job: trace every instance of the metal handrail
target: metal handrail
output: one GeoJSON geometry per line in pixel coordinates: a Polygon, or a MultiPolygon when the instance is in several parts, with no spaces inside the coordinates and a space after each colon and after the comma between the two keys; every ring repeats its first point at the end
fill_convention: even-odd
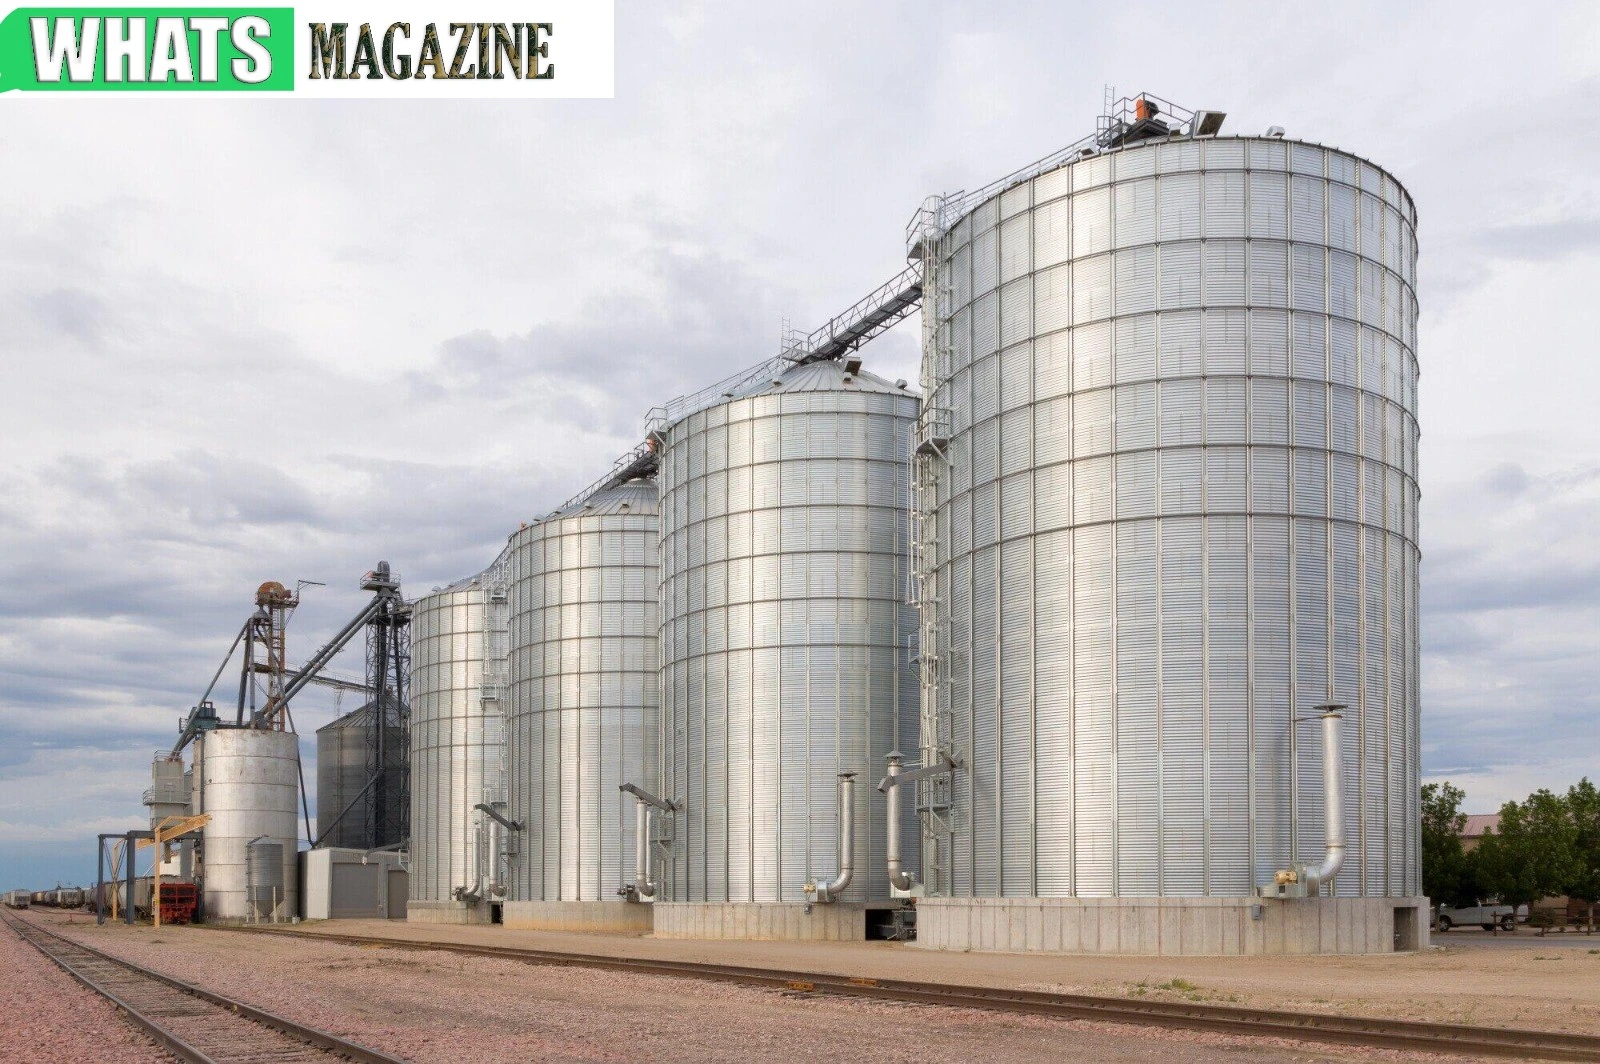
{"type": "MultiPolygon", "coordinates": [[[[905,318],[921,302],[921,262],[909,266],[809,334],[790,333],[783,338],[781,353],[690,394],[682,395],[647,411],[646,434],[654,434],[694,413],[733,396],[760,379],[776,379],[794,364],[836,359],[905,318]]],[[[587,489],[572,501],[580,501],[586,497],[587,489]]]]}
{"type": "Polygon", "coordinates": [[[811,333],[803,335],[797,333],[785,338],[781,357],[787,361],[800,364],[833,358],[870,338],[900,320],[920,303],[922,288],[922,264],[914,263],[811,333]]]}
{"type": "Polygon", "coordinates": [[[582,503],[600,491],[638,476],[650,476],[654,474],[656,462],[656,450],[653,441],[647,439],[614,461],[608,472],[556,507],[551,513],[559,513],[582,503]]]}
{"type": "Polygon", "coordinates": [[[1059,167],[1073,158],[1085,153],[1096,153],[1108,146],[1108,134],[1119,128],[1129,128],[1128,116],[1135,113],[1135,106],[1139,99],[1155,103],[1164,114],[1174,119],[1174,129],[1191,125],[1196,113],[1148,92],[1122,98],[1113,105],[1109,113],[1098,117],[1095,131],[1048,155],[972,192],[960,191],[941,197],[934,197],[914,214],[905,231],[907,246],[912,247],[920,234],[919,227],[931,219],[942,232],[979,204],[1016,185],[1059,167]]]}
{"type": "Polygon", "coordinates": [[[787,368],[788,362],[781,355],[766,360],[693,393],[679,396],[662,405],[651,408],[646,414],[646,433],[656,433],[687,416],[714,404],[717,399],[725,398],[763,377],[773,378],[787,368]]]}

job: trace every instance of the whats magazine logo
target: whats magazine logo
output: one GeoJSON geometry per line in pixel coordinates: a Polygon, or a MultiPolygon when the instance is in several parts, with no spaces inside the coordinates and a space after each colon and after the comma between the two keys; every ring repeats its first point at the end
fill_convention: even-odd
{"type": "Polygon", "coordinates": [[[286,91],[293,89],[293,8],[250,9],[85,9],[68,13],[58,8],[25,8],[12,11],[0,24],[0,89],[71,91],[121,91],[154,89],[286,91]]]}
{"type": "Polygon", "coordinates": [[[0,22],[0,93],[246,93],[304,97],[366,99],[421,97],[610,98],[614,91],[614,11],[611,0],[540,0],[511,4],[498,0],[434,0],[461,10],[385,9],[381,16],[361,8],[32,7],[12,9],[0,22]]]}

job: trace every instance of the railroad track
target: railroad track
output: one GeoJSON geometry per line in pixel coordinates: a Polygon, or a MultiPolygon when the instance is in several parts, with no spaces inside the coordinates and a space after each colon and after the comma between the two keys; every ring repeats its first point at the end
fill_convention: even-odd
{"type": "Polygon", "coordinates": [[[856,977],[824,973],[803,973],[708,963],[611,956],[522,948],[299,931],[280,928],[227,928],[251,933],[283,935],[359,946],[456,953],[546,965],[582,967],[640,974],[730,982],[796,992],[845,996],[1147,1026],[1156,1026],[1310,1042],[1498,1058],[1600,1062],[1600,1036],[1277,1010],[856,977]]]}
{"type": "Polygon", "coordinates": [[[311,1062],[344,1060],[375,1064],[404,1064],[396,1058],[112,956],[41,927],[32,920],[4,912],[4,924],[82,984],[112,1002],[127,1020],[150,1035],[158,1044],[182,1060],[200,1064],[238,1064],[262,1062],[311,1062]]]}

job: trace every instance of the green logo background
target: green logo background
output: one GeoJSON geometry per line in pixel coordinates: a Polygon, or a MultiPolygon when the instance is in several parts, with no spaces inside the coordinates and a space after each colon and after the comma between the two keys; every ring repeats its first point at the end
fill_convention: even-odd
{"type": "MultiPolygon", "coordinates": [[[[192,7],[170,8],[96,7],[48,8],[16,8],[0,22],[0,91],[129,92],[292,91],[294,87],[294,21],[292,8],[230,8],[192,7]],[[103,23],[93,81],[68,82],[63,63],[63,78],[57,82],[39,82],[36,74],[30,18],[46,17],[53,40],[56,18],[73,17],[81,38],[83,17],[145,18],[146,62],[153,48],[157,18],[181,18],[213,16],[235,19],[249,15],[259,17],[267,21],[271,35],[257,37],[260,45],[271,55],[272,69],[268,78],[258,83],[241,82],[233,78],[231,60],[241,57],[227,32],[218,35],[218,80],[214,82],[105,81],[104,63],[105,28],[103,23]]],[[[191,59],[198,78],[199,32],[188,32],[191,59]]]]}

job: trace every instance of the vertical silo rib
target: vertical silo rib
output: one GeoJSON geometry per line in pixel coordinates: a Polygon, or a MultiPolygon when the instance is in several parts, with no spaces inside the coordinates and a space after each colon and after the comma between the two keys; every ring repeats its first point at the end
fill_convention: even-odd
{"type": "MultiPolygon", "coordinates": [[[[1028,653],[1027,701],[1029,734],[1028,739],[1029,758],[1026,767],[1029,778],[1028,882],[1030,895],[1039,896],[1038,799],[1040,774],[1039,767],[1037,655],[1033,633],[1038,631],[1037,561],[1037,542],[1032,534],[1033,528],[1031,520],[1027,542],[1029,603],[1028,633],[1025,645],[1028,653]]],[[[1033,462],[1032,413],[1033,354],[1030,347],[1028,410],[1030,414],[1029,463],[1033,462]]],[[[1029,489],[1029,505],[1035,505],[1033,471],[1027,473],[1029,489]]],[[[1050,785],[1059,786],[1061,781],[1053,780],[1050,785]]]]}
{"type": "MultiPolygon", "coordinates": [[[[1068,731],[1065,752],[1070,800],[1064,838],[1053,840],[1067,849],[1067,895],[1075,897],[1080,895],[1077,876],[1077,849],[1075,842],[1079,822],[1077,800],[1081,778],[1076,761],[1077,730],[1079,707],[1077,695],[1077,674],[1078,621],[1076,613],[1077,555],[1070,529],[1062,536],[1068,552],[1067,571],[1067,585],[1070,589],[1066,606],[1069,618],[1066,682],[1068,687],[1065,708],[1068,718],[1068,731]]],[[[1066,466],[1069,486],[1073,474],[1070,460],[1066,466]]],[[[1067,453],[1072,454],[1069,442],[1067,453]]]]}
{"type": "MultiPolygon", "coordinates": [[[[1335,688],[1335,653],[1337,649],[1336,598],[1334,583],[1336,542],[1333,501],[1334,496],[1333,473],[1331,466],[1331,430],[1326,412],[1331,406],[1331,387],[1333,350],[1332,323],[1329,314],[1325,264],[1328,251],[1320,248],[1316,254],[1322,261],[1324,283],[1318,286],[1315,298],[1315,308],[1321,312],[1323,357],[1322,378],[1319,387],[1324,414],[1322,439],[1318,441],[1321,451],[1320,460],[1324,470],[1322,508],[1325,523],[1324,584],[1326,647],[1323,703],[1337,702],[1335,688]]],[[[1325,849],[1327,811],[1324,810],[1323,840],[1318,849],[1325,849]]],[[[1291,289],[1289,306],[1295,306],[1292,270],[1289,279],[1291,289]]],[[[1319,776],[1333,770],[1324,761],[1319,776]]],[[[1317,855],[1311,854],[1307,859],[1315,861],[1317,855]]]]}
{"type": "MultiPolygon", "coordinates": [[[[1366,459],[1358,458],[1355,491],[1355,510],[1358,536],[1357,581],[1363,591],[1356,639],[1360,644],[1360,686],[1355,704],[1355,719],[1357,723],[1358,754],[1355,763],[1358,802],[1357,837],[1360,854],[1358,873],[1362,879],[1362,895],[1369,892],[1368,868],[1373,842],[1370,834],[1371,798],[1366,791],[1366,732],[1371,725],[1371,618],[1366,599],[1371,593],[1370,559],[1367,555],[1371,540],[1365,525],[1368,512],[1366,459]]],[[[1357,399],[1357,426],[1355,430],[1355,450],[1362,454],[1362,425],[1360,421],[1360,403],[1357,399]]],[[[1357,389],[1360,389],[1360,355],[1357,355],[1357,389]]]]}
{"type": "MultiPolygon", "coordinates": [[[[1368,793],[1368,781],[1365,769],[1366,730],[1374,726],[1365,712],[1365,701],[1363,697],[1363,712],[1358,715],[1362,731],[1362,764],[1360,794],[1359,829],[1360,833],[1362,894],[1370,893],[1371,876],[1367,868],[1373,856],[1370,852],[1372,842],[1368,829],[1374,811],[1368,806],[1375,801],[1368,793]]],[[[1386,825],[1393,824],[1392,791],[1395,782],[1390,758],[1393,736],[1390,716],[1386,713],[1384,719],[1384,758],[1383,763],[1384,783],[1382,798],[1382,822],[1386,825]]],[[[1384,836],[1381,865],[1383,870],[1383,893],[1390,893],[1396,890],[1391,862],[1393,851],[1391,840],[1384,836]]],[[[1380,216],[1386,227],[1388,214],[1385,210],[1380,216]]],[[[1386,324],[1389,319],[1387,302],[1383,318],[1386,324]]],[[[1380,243],[1387,248],[1387,241],[1380,234],[1380,243]]],[[[1381,257],[1383,248],[1373,248],[1381,257]]],[[[1365,230],[1363,226],[1363,252],[1365,230]]],[[[1389,375],[1385,366],[1385,379],[1389,375]]]]}
{"type": "MultiPolygon", "coordinates": [[[[1296,700],[1299,696],[1299,638],[1298,623],[1300,601],[1299,588],[1298,525],[1295,516],[1298,494],[1296,453],[1294,447],[1296,421],[1293,382],[1286,389],[1286,542],[1287,615],[1285,619],[1288,651],[1287,666],[1287,699],[1279,709],[1288,750],[1288,863],[1301,861],[1300,840],[1300,784],[1298,734],[1294,722],[1296,700]]],[[[1290,345],[1290,372],[1293,372],[1295,347],[1293,321],[1291,316],[1290,345]]]]}
{"type": "MultiPolygon", "coordinates": [[[[1248,882],[1253,882],[1262,874],[1260,865],[1258,767],[1257,736],[1255,626],[1254,612],[1255,606],[1254,568],[1254,518],[1247,515],[1244,519],[1245,533],[1244,586],[1245,694],[1244,711],[1245,717],[1247,765],[1246,808],[1246,866],[1248,870],[1248,882]]],[[[1254,496],[1253,467],[1247,448],[1245,497],[1247,511],[1254,496]]]]}
{"type": "MultiPolygon", "coordinates": [[[[968,555],[965,568],[966,583],[965,598],[970,612],[965,627],[967,640],[962,660],[965,674],[965,725],[970,771],[968,789],[972,799],[972,811],[967,819],[968,891],[974,895],[991,893],[982,888],[979,872],[980,837],[979,772],[981,754],[977,712],[979,689],[977,635],[979,620],[979,512],[974,490],[975,467],[977,445],[974,437],[968,439],[966,496],[964,507],[967,512],[968,555]]],[[[967,361],[962,367],[969,411],[976,406],[975,386],[970,367],[979,350],[978,317],[974,313],[971,325],[972,332],[967,361]]],[[[974,290],[978,284],[977,275],[981,257],[977,250],[973,252],[974,290]]]]}
{"type": "MultiPolygon", "coordinates": [[[[1212,893],[1212,852],[1214,844],[1213,833],[1211,779],[1213,740],[1210,723],[1211,717],[1211,549],[1210,524],[1202,519],[1199,531],[1199,592],[1200,596],[1199,625],[1200,803],[1199,878],[1196,893],[1209,897],[1212,893]]],[[[1201,514],[1210,511],[1211,504],[1204,480],[1201,487],[1201,514]]],[[[1208,446],[1211,439],[1209,431],[1204,438],[1208,446]]]]}

